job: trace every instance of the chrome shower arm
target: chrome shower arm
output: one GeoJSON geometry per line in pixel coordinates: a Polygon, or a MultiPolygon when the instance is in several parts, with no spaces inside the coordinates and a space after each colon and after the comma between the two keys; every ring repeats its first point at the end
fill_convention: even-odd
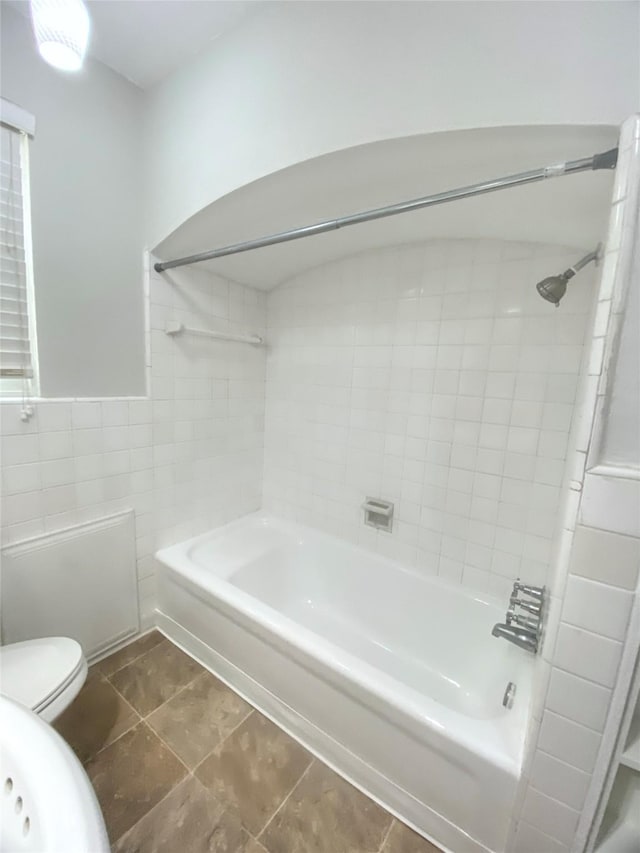
{"type": "Polygon", "coordinates": [[[586,255],[572,266],[575,272],[579,271],[590,262],[598,260],[600,252],[600,246],[597,249],[591,252],[586,255]]]}
{"type": "Polygon", "coordinates": [[[601,246],[600,243],[595,250],[587,254],[564,272],[562,276],[566,280],[570,279],[578,272],[587,265],[592,262],[598,261],[601,250],[601,246]]]}

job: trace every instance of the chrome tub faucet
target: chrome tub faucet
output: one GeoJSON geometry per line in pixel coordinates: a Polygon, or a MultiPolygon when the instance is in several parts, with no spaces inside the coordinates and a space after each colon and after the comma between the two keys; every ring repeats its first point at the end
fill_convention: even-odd
{"type": "Polygon", "coordinates": [[[493,637],[502,637],[521,648],[531,652],[535,654],[538,649],[538,638],[535,632],[525,628],[504,623],[496,623],[492,630],[493,637]]]}
{"type": "Polygon", "coordinates": [[[497,623],[492,630],[492,636],[501,637],[521,648],[534,654],[538,651],[542,629],[543,611],[545,596],[545,587],[537,587],[520,583],[519,578],[514,584],[504,623],[497,623]],[[527,596],[530,600],[519,598],[519,593],[527,596]]]}

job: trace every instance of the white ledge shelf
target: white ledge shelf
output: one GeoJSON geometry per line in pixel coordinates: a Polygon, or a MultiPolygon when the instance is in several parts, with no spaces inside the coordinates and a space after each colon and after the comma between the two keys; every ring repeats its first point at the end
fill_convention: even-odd
{"type": "Polygon", "coordinates": [[[258,346],[264,345],[264,339],[257,335],[246,335],[229,333],[212,330],[195,328],[189,327],[177,322],[170,322],[166,324],[165,331],[166,334],[173,337],[184,335],[193,335],[217,340],[246,343],[258,346]]]}

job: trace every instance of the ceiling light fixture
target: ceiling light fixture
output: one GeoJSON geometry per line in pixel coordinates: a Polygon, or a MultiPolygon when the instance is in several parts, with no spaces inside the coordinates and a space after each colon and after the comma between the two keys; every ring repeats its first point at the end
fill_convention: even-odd
{"type": "Polygon", "coordinates": [[[30,0],[32,23],[39,52],[43,59],[55,68],[66,71],[76,71],[81,68],[87,47],[90,27],[89,13],[81,0],[30,0]]]}

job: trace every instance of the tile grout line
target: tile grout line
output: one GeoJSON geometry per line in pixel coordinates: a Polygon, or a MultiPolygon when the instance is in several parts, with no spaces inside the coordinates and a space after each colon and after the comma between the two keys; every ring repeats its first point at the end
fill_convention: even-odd
{"type": "Polygon", "coordinates": [[[97,751],[88,757],[82,764],[84,768],[107,749],[121,740],[124,736],[130,732],[143,721],[137,714],[137,719],[134,724],[121,733],[119,736],[112,741],[104,745],[97,751]]]}
{"type": "MultiPolygon", "coordinates": [[[[141,714],[126,698],[122,692],[113,683],[111,678],[146,655],[155,650],[160,643],[154,646],[110,675],[99,673],[103,678],[105,678],[122,699],[124,699],[127,703],[138,715],[143,721],[147,721],[148,717],[164,706],[189,687],[199,678],[209,671],[202,667],[203,671],[194,676],[190,681],[181,687],[173,694],[159,705],[145,715],[141,714]]],[[[171,641],[163,637],[163,641],[177,648],[171,641]]]]}
{"type": "Polygon", "coordinates": [[[246,827],[243,824],[242,827],[252,841],[256,844],[263,848],[267,853],[272,853],[266,846],[263,842],[259,841],[255,835],[248,831],[246,827]]]}
{"type": "MultiPolygon", "coordinates": [[[[149,649],[141,653],[109,674],[99,671],[101,675],[110,680],[111,676],[137,661],[142,657],[155,649],[160,644],[167,639],[161,634],[161,640],[149,649]]],[[[150,631],[114,652],[113,655],[125,650],[128,646],[149,635],[153,632],[150,631]]],[[[110,655],[91,665],[91,668],[98,667],[103,663],[109,659],[110,655]]]]}
{"type": "Polygon", "coordinates": [[[294,792],[309,772],[316,760],[314,756],[308,753],[311,757],[311,761],[288,793],[277,807],[260,832],[257,837],[258,842],[261,836],[263,836],[269,826],[277,815],[288,801],[294,792]]]}
{"type": "MultiPolygon", "coordinates": [[[[164,739],[149,725],[145,718],[141,722],[145,724],[149,730],[168,750],[180,763],[187,771],[187,775],[193,775],[193,771],[188,767],[184,761],[164,739]]],[[[179,780],[182,781],[186,776],[179,780]]]]}
{"type": "MultiPolygon", "coordinates": [[[[249,719],[249,717],[257,710],[252,706],[250,706],[250,709],[247,713],[228,733],[223,736],[219,742],[207,755],[204,760],[210,756],[213,752],[224,744],[227,739],[239,729],[241,725],[249,719]]],[[[196,766],[200,766],[201,762],[196,766]]]]}
{"type": "Polygon", "coordinates": [[[195,677],[182,687],[181,687],[172,695],[155,708],[147,713],[145,716],[141,715],[145,721],[158,710],[162,708],[194,684],[198,679],[204,675],[204,673],[198,673],[195,677]]]}
{"type": "Polygon", "coordinates": [[[135,722],[128,728],[110,742],[102,745],[99,750],[91,755],[82,763],[84,767],[91,761],[112,745],[116,743],[138,725],[144,721],[141,715],[137,711],[119,691],[105,678],[110,687],[111,687],[121,700],[123,700],[130,709],[136,718],[135,722]]]}
{"type": "Polygon", "coordinates": [[[117,839],[111,844],[111,850],[130,832],[156,808],[162,804],[169,796],[175,792],[175,790],[189,778],[193,776],[193,775],[190,771],[189,774],[181,779],[156,803],[150,808],[130,827],[117,839]]]}
{"type": "MultiPolygon", "coordinates": [[[[396,821],[393,815],[390,815],[391,821],[388,828],[383,837],[378,853],[384,853],[384,849],[396,821]]],[[[386,813],[390,814],[389,812],[386,813]]]]}
{"type": "Polygon", "coordinates": [[[197,763],[193,770],[194,776],[196,770],[229,738],[242,724],[248,720],[251,715],[257,710],[251,706],[251,709],[242,720],[235,725],[232,730],[219,741],[206,755],[203,759],[197,763]]]}

